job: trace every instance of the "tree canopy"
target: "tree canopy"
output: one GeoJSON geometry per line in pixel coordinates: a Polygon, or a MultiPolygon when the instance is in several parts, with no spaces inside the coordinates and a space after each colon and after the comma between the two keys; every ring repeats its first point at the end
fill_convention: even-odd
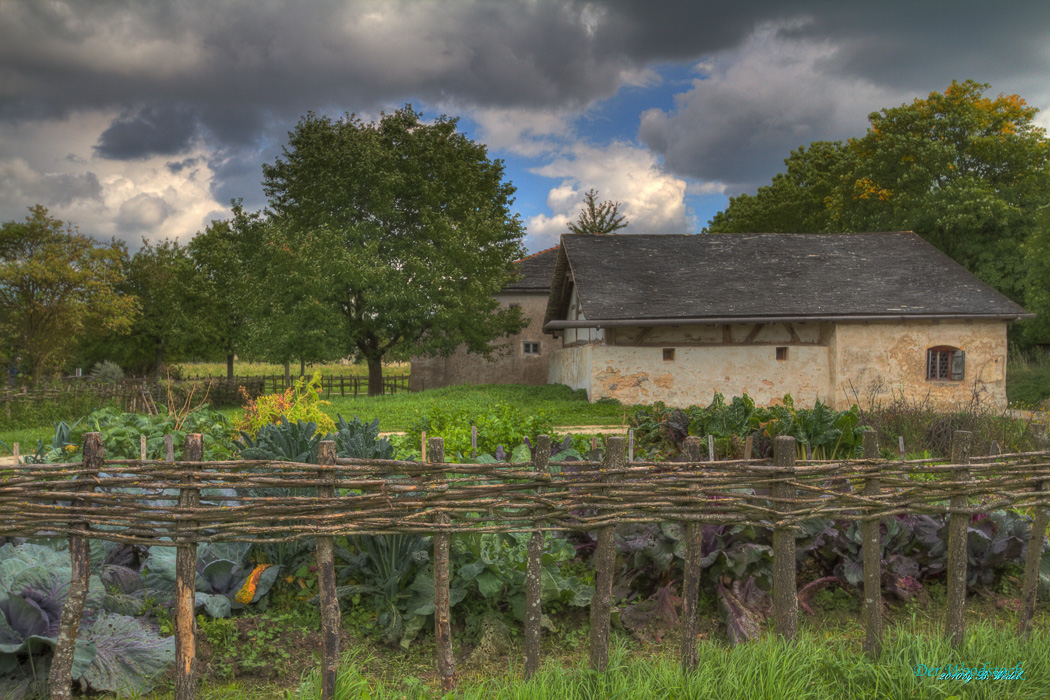
{"type": "Polygon", "coordinates": [[[568,224],[570,231],[575,234],[608,234],[624,228],[628,225],[626,217],[617,213],[622,202],[613,202],[609,200],[598,203],[597,199],[598,191],[592,188],[585,195],[584,208],[576,222],[568,224]]]}
{"type": "Polygon", "coordinates": [[[495,349],[494,341],[525,326],[519,308],[499,308],[494,296],[513,276],[512,261],[523,255],[521,222],[510,210],[514,187],[505,181],[502,161],[488,159],[486,148],[457,132],[457,119],[442,116],[428,124],[408,105],[369,124],[350,114],[336,120],[310,113],[300,120],[275,164],[264,166],[264,190],[269,199],[273,222],[266,244],[278,270],[295,271],[300,303],[335,310],[336,334],[346,354],[361,354],[369,363],[369,393],[381,392],[382,358],[388,354],[449,354],[462,343],[472,352],[487,355],[495,349]]]}
{"type": "Polygon", "coordinates": [[[24,222],[7,222],[0,225],[0,355],[27,368],[36,382],[61,367],[81,337],[106,332],[128,332],[139,308],[136,298],[119,292],[127,259],[125,247],[117,241],[103,244],[50,216],[44,207],[38,205],[31,208],[24,222]]]}
{"type": "Polygon", "coordinates": [[[707,232],[841,232],[913,230],[969,269],[973,273],[1014,300],[1024,303],[1032,297],[1031,254],[1042,247],[1026,244],[1046,219],[1041,213],[1050,203],[1050,144],[1043,129],[1033,122],[1037,111],[1017,95],[984,96],[990,85],[968,80],[907,104],[871,113],[866,135],[844,142],[817,142],[792,152],[786,160],[787,170],[755,194],[731,198],[729,206],[710,221],[707,232]]]}

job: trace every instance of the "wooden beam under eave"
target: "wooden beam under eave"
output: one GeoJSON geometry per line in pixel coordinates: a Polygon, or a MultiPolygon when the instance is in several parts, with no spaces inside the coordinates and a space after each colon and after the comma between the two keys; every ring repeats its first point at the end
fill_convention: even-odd
{"type": "Polygon", "coordinates": [[[784,325],[790,334],[791,342],[796,343],[801,343],[800,339],[792,324],[790,323],[785,323],[784,325]]]}
{"type": "Polygon", "coordinates": [[[766,323],[758,323],[749,333],[743,342],[746,344],[751,344],[764,327],[766,323]]]}

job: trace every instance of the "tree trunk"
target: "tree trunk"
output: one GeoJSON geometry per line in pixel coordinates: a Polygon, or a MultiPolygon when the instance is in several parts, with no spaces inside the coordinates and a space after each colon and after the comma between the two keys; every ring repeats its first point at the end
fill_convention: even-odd
{"type": "Polygon", "coordinates": [[[285,360],[284,365],[284,379],[285,387],[289,386],[291,382],[290,377],[290,362],[285,360]]]}
{"type": "Polygon", "coordinates": [[[227,380],[232,382],[234,379],[234,353],[228,353],[226,358],[227,370],[227,380]]]}
{"type": "Polygon", "coordinates": [[[369,357],[367,360],[369,373],[368,396],[375,396],[383,394],[382,375],[382,365],[381,358],[375,358],[369,357]]]}
{"type": "Polygon", "coordinates": [[[302,357],[300,357],[300,375],[298,376],[302,377],[305,376],[305,359],[302,357]]]}
{"type": "Polygon", "coordinates": [[[158,343],[155,350],[155,373],[158,379],[158,380],[162,377],[164,361],[164,349],[163,345],[158,343]]]}

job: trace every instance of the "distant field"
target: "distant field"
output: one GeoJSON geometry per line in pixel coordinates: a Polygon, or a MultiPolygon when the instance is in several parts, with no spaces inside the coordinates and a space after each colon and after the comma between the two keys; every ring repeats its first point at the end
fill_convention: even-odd
{"type": "MultiPolygon", "coordinates": [[[[368,376],[368,364],[323,363],[325,364],[307,364],[305,373],[312,376],[316,371],[321,371],[323,375],[368,376]]],[[[234,372],[236,376],[268,376],[284,374],[284,366],[279,364],[244,362],[234,362],[234,372]]],[[[225,377],[227,372],[226,363],[179,363],[184,377],[203,376],[225,377]]],[[[384,363],[384,376],[406,375],[410,370],[410,363],[384,363]]],[[[299,375],[299,363],[292,363],[291,373],[294,378],[299,375]]]]}

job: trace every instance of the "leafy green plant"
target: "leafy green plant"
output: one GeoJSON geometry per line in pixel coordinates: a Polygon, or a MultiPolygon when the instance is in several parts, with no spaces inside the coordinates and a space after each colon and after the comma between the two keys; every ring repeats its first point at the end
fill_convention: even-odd
{"type": "Polygon", "coordinates": [[[347,422],[341,415],[337,414],[338,420],[335,425],[335,436],[329,435],[326,439],[335,439],[338,456],[345,458],[380,459],[394,459],[394,448],[389,439],[379,437],[379,422],[378,418],[369,423],[365,423],[355,416],[351,422],[347,422]]]}
{"type": "Polygon", "coordinates": [[[451,409],[431,409],[408,430],[410,444],[420,444],[421,434],[424,430],[429,436],[443,437],[446,455],[469,455],[471,451],[471,426],[477,426],[477,453],[495,454],[498,448],[508,449],[523,444],[525,437],[534,441],[539,434],[552,434],[553,426],[548,413],[542,408],[528,414],[517,406],[505,403],[498,403],[481,413],[469,408],[451,409]]]}
{"type": "MultiPolygon", "coordinates": [[[[0,548],[0,687],[28,692],[41,688],[50,654],[57,642],[62,606],[68,596],[72,571],[68,553],[40,545],[26,543],[16,546],[7,543],[0,548]]],[[[102,692],[135,693],[148,692],[157,678],[174,659],[174,640],[160,638],[155,631],[136,618],[104,612],[105,589],[98,575],[91,575],[81,621],[81,632],[74,650],[73,675],[91,689],[102,692]]]]}
{"type": "Polygon", "coordinates": [[[317,463],[319,445],[323,436],[317,432],[318,425],[313,422],[291,422],[282,415],[277,423],[268,423],[261,426],[255,439],[247,431],[242,431],[242,440],[236,442],[242,459],[285,460],[302,463],[317,463]]]}
{"type": "MultiPolygon", "coordinates": [[[[341,564],[337,571],[339,580],[351,580],[359,582],[336,587],[339,599],[355,598],[359,601],[365,601],[377,615],[383,641],[389,644],[399,642],[406,648],[423,625],[427,613],[409,612],[409,601],[413,594],[409,587],[414,583],[415,573],[428,562],[427,548],[430,541],[419,535],[391,535],[379,536],[364,535],[348,538],[352,548],[336,547],[335,553],[341,564]]],[[[433,585],[431,578],[430,591],[432,609],[433,585]]],[[[457,602],[455,592],[452,599],[457,602]]]]}
{"type": "Polygon", "coordinates": [[[298,378],[293,386],[281,393],[254,397],[245,391],[244,413],[238,428],[254,439],[263,426],[280,422],[282,418],[292,423],[303,422],[316,424],[318,430],[322,435],[336,431],[336,424],[321,408],[331,403],[320,398],[321,374],[318,370],[308,381],[305,377],[298,378]]]}
{"type": "MultiPolygon", "coordinates": [[[[85,432],[100,432],[107,459],[137,459],[140,455],[140,437],[146,436],[147,459],[160,459],[164,457],[164,435],[172,435],[176,459],[180,459],[187,434],[202,433],[205,461],[226,459],[232,455],[234,430],[223,413],[202,406],[180,418],[164,409],[157,416],[122,412],[118,409],[108,408],[93,412],[79,420],[71,431],[69,439],[79,445],[85,432]]],[[[79,451],[62,457],[63,461],[75,461],[80,459],[79,451]]]]}

